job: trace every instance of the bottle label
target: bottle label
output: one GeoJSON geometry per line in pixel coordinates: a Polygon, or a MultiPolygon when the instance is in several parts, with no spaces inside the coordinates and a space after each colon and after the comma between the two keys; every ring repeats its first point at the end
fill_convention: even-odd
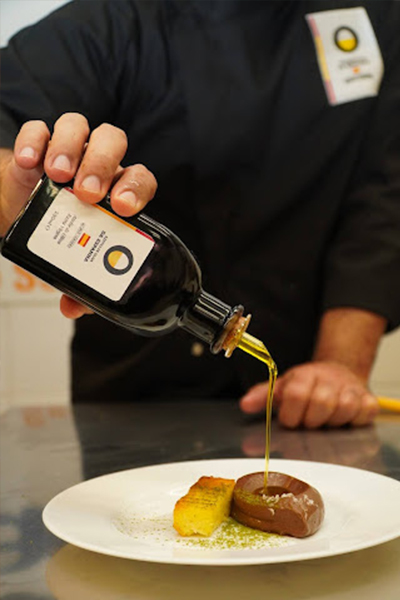
{"type": "Polygon", "coordinates": [[[27,247],[31,252],[110,299],[115,301],[120,300],[152,249],[155,243],[149,235],[98,205],[89,205],[77,199],[71,188],[62,188],[44,215],[28,241],[27,247]]]}

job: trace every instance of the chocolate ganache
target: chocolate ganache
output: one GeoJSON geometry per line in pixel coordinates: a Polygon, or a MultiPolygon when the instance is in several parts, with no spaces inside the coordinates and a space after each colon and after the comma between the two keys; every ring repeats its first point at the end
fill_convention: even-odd
{"type": "Polygon", "coordinates": [[[234,488],[231,509],[231,516],[243,525],[264,531],[301,538],[312,535],[319,529],[324,517],[324,503],[319,492],[307,483],[285,474],[274,472],[269,472],[267,494],[264,489],[264,472],[259,472],[246,475],[238,479],[234,488]]]}

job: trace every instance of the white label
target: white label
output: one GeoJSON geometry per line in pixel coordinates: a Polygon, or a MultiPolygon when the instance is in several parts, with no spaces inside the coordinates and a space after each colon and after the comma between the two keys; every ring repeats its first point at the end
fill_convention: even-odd
{"type": "Polygon", "coordinates": [[[329,103],[335,105],[377,95],[379,91],[384,69],[383,61],[378,43],[366,10],[362,7],[324,11],[305,15],[313,37],[320,71],[329,103]]]}
{"type": "Polygon", "coordinates": [[[62,188],[42,218],[27,244],[28,250],[112,300],[120,299],[143,264],[153,247],[155,242],[151,237],[110,212],[97,205],[89,205],[77,199],[70,188],[62,188]]]}

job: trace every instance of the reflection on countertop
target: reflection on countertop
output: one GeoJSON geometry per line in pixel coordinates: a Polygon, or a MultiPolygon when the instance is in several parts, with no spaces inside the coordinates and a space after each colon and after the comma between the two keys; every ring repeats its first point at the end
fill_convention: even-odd
{"type": "Polygon", "coordinates": [[[48,585],[56,600],[166,600],[218,598],[233,600],[243,600],[247,598],[278,598],[282,600],[304,600],[314,598],[329,600],[353,600],[360,598],[364,600],[397,600],[400,587],[400,571],[399,567],[400,539],[377,547],[341,556],[295,563],[232,567],[210,567],[182,566],[140,562],[105,556],[67,545],[57,552],[49,561],[46,574],[48,585]]]}

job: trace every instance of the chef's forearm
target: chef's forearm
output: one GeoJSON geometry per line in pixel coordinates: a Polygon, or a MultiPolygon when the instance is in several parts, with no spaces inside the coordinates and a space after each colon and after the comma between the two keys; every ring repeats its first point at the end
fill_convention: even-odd
{"type": "Polygon", "coordinates": [[[380,341],[387,327],[387,321],[384,317],[368,311],[354,308],[334,308],[326,311],[321,318],[319,330],[314,353],[313,360],[318,361],[332,361],[348,366],[362,381],[367,382],[375,359],[380,341]]]}

